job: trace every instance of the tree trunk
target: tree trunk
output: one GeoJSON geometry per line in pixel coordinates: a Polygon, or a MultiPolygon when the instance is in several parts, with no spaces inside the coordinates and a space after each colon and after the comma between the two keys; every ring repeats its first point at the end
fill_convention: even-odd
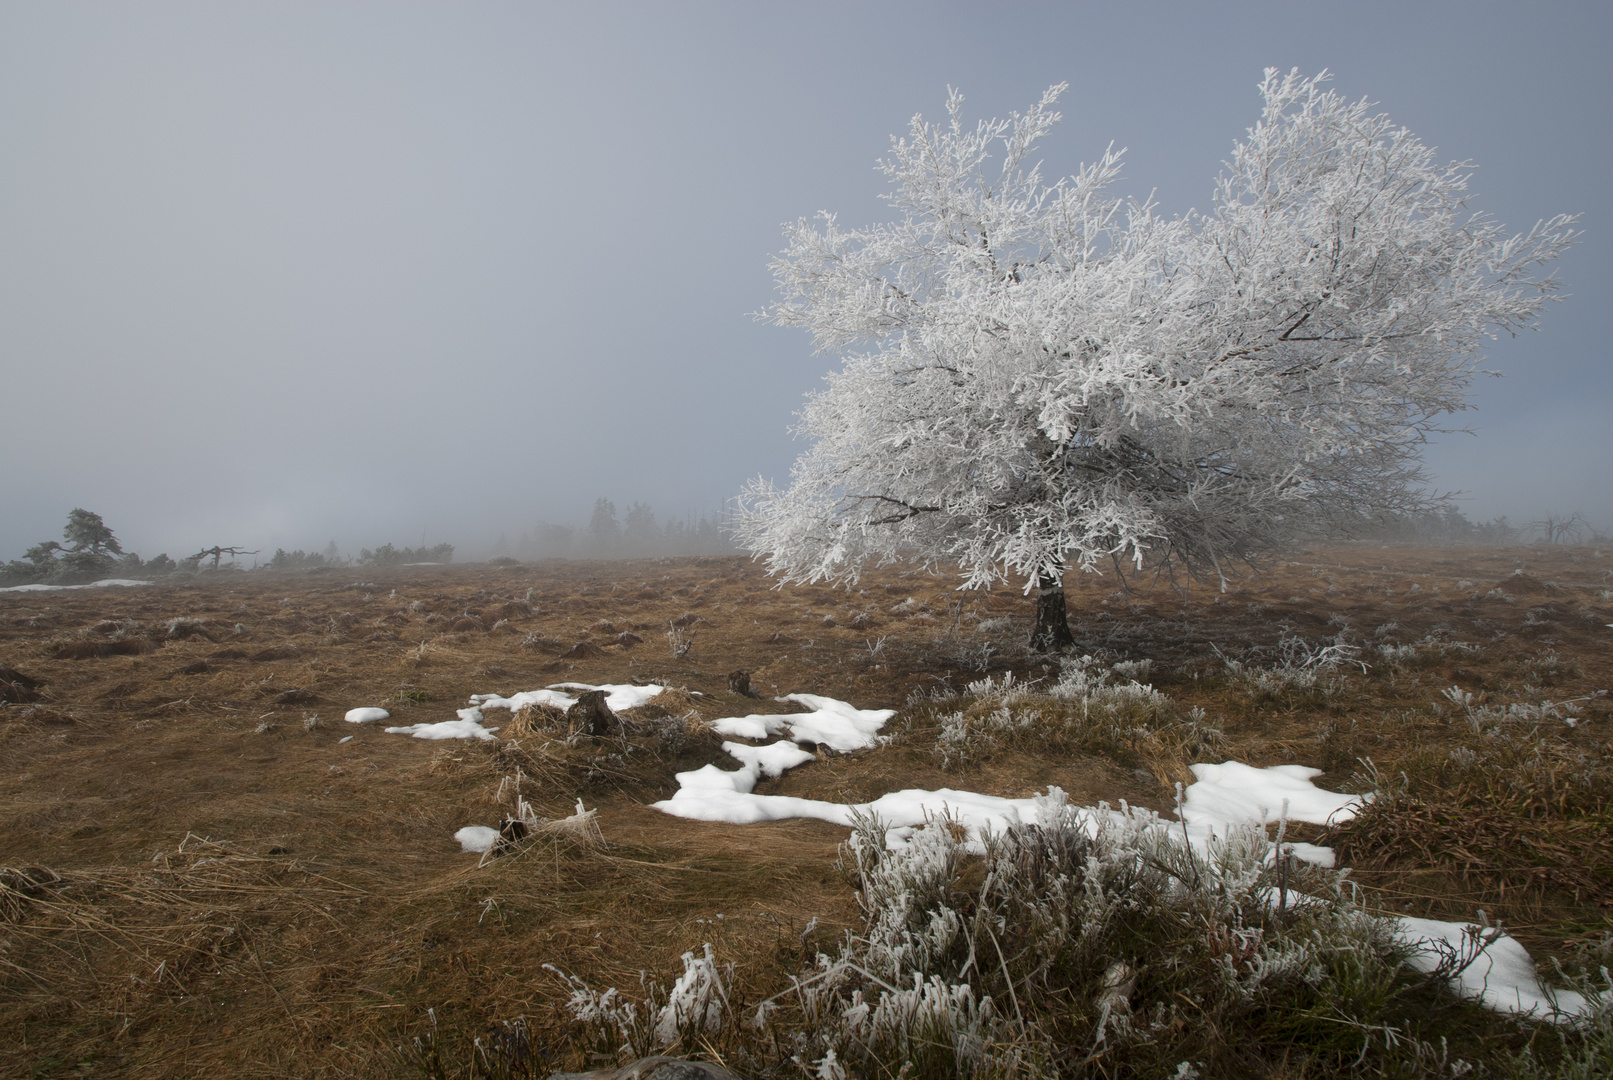
{"type": "Polygon", "coordinates": [[[1048,576],[1041,576],[1038,580],[1036,622],[1029,644],[1032,649],[1045,652],[1062,651],[1075,646],[1074,638],[1068,624],[1064,589],[1061,583],[1048,576]]]}

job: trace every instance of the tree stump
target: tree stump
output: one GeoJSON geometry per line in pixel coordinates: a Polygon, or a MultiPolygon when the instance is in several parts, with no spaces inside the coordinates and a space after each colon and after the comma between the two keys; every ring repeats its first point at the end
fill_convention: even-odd
{"type": "Polygon", "coordinates": [[[751,686],[751,673],[740,668],[730,673],[727,679],[729,691],[749,698],[759,698],[763,696],[751,686]]]}
{"type": "Polygon", "coordinates": [[[600,737],[608,735],[613,728],[620,730],[622,721],[607,704],[607,692],[598,690],[583,692],[565,714],[572,730],[577,730],[579,726],[585,726],[591,736],[600,737]]]}

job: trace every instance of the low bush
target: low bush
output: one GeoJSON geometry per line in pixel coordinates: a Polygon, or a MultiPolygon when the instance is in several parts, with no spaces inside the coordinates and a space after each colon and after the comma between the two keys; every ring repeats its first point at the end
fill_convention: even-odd
{"type": "Polygon", "coordinates": [[[983,762],[1002,750],[1029,750],[1063,755],[1109,753],[1125,758],[1154,756],[1168,750],[1193,756],[1212,752],[1221,742],[1221,732],[1207,723],[1202,710],[1180,711],[1167,695],[1126,675],[1147,673],[1147,665],[1121,663],[1107,669],[1088,656],[1069,661],[1059,681],[1045,687],[1014,679],[1009,673],[999,681],[989,677],[970,684],[962,694],[943,694],[918,703],[912,714],[912,729],[934,728],[933,756],[943,769],[955,769],[983,762]],[[1119,673],[1125,681],[1112,680],[1119,673]]]}
{"type": "MultiPolygon", "coordinates": [[[[684,971],[669,991],[648,981],[638,1001],[566,975],[578,1047],[606,1059],[703,1050],[756,1075],[859,1077],[1230,1076],[1245,1074],[1451,1076],[1475,1074],[1446,1041],[1423,1038],[1433,1028],[1472,1047],[1477,1028],[1497,1026],[1495,1016],[1449,999],[1442,986],[1468,958],[1452,954],[1434,972],[1415,972],[1386,922],[1361,909],[1344,873],[1274,859],[1271,841],[1257,830],[1236,831],[1197,855],[1149,811],[1074,808],[1055,789],[1041,803],[1039,821],[972,843],[951,821],[935,820],[893,848],[881,821],[861,819],[843,850],[841,868],[856,890],[866,923],[764,1000],[740,1001],[732,972],[708,947],[684,955],[684,971]]],[[[1605,1008],[1582,1026],[1501,1053],[1511,1076],[1589,1076],[1613,1058],[1613,1013],[1605,1008]]],[[[1608,983],[1604,969],[1579,983],[1591,990],[1608,983]]]]}

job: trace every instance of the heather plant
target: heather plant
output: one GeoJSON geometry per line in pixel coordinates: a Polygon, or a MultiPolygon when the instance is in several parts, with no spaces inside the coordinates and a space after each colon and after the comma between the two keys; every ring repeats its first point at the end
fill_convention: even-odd
{"type": "MultiPolygon", "coordinates": [[[[1363,910],[1344,873],[1293,862],[1259,829],[1235,830],[1196,851],[1168,824],[1146,810],[1076,809],[1054,788],[1040,803],[1037,820],[976,841],[945,818],[893,834],[876,818],[860,818],[842,852],[841,869],[857,891],[864,925],[810,962],[772,996],[742,1003],[731,996],[732,976],[709,950],[684,955],[684,972],[670,992],[649,981],[639,1002],[566,976],[581,1042],[626,1058],[657,1052],[709,1051],[754,1074],[844,1077],[1226,1076],[1242,1071],[1248,1048],[1282,1043],[1288,1067],[1309,1075],[1463,1076],[1474,1069],[1443,1043],[1425,1041],[1421,1026],[1446,979],[1473,961],[1479,939],[1414,970],[1390,923],[1363,910]]],[[[1499,1056],[1517,1076],[1579,1076],[1608,1057],[1605,1009],[1560,1037],[1549,1058],[1565,1071],[1550,1074],[1530,1053],[1499,1056]]],[[[1606,974],[1568,974],[1591,990],[1606,989],[1606,974]]]]}
{"type": "Polygon", "coordinates": [[[1195,757],[1210,753],[1220,745],[1222,737],[1200,709],[1180,710],[1167,695],[1126,675],[1148,673],[1148,662],[1123,662],[1107,667],[1085,655],[1067,662],[1058,681],[1044,687],[1014,678],[1011,673],[970,683],[963,693],[932,698],[918,704],[912,725],[922,730],[933,725],[935,733],[931,754],[944,769],[956,769],[983,761],[1004,749],[1032,749],[1079,754],[1100,752],[1152,756],[1171,752],[1195,757]]]}
{"type": "Polygon", "coordinates": [[[1359,667],[1364,674],[1368,667],[1359,659],[1361,648],[1346,643],[1342,631],[1330,644],[1312,643],[1298,637],[1286,634],[1279,639],[1276,662],[1268,667],[1223,657],[1227,672],[1235,682],[1241,684],[1255,701],[1313,698],[1325,699],[1334,695],[1342,688],[1344,674],[1350,667],[1359,667]]]}

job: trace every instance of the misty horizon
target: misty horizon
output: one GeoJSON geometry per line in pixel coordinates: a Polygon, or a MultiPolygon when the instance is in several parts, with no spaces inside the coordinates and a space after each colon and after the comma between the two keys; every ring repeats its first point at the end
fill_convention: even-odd
{"type": "Polygon", "coordinates": [[[211,545],[310,551],[451,543],[466,560],[532,546],[543,524],[585,530],[596,499],[650,506],[658,522],[716,520],[750,477],[784,480],[803,445],[789,434],[794,414],[839,363],[800,334],[753,319],[776,299],[768,262],[783,246],[781,225],[829,208],[851,227],[890,219],[873,166],[914,113],[943,118],[948,85],[962,89],[971,121],[1027,108],[1049,84],[1070,82],[1042,169],[1053,180],[1115,145],[1127,147],[1124,191],[1173,215],[1207,205],[1220,161],[1260,112],[1255,86],[1265,66],[1330,72],[1344,97],[1365,97],[1449,158],[1475,162],[1472,206],[1520,232],[1556,212],[1582,213],[1585,237],[1555,268],[1567,298],[1545,310],[1539,331],[1493,343],[1470,405],[1426,453],[1429,478],[1473,522],[1580,513],[1598,530],[1613,527],[1610,331],[1613,254],[1602,208],[1613,152],[1604,68],[1613,15],[1602,5],[1419,7],[1160,6],[1152,10],[1028,5],[1013,18],[952,4],[917,12],[829,4],[806,12],[731,5],[597,5],[581,11],[508,5],[230,8],[167,4],[0,7],[0,188],[0,563],[59,533],[76,506],[101,514],[128,550],[179,558],[211,545]]]}

